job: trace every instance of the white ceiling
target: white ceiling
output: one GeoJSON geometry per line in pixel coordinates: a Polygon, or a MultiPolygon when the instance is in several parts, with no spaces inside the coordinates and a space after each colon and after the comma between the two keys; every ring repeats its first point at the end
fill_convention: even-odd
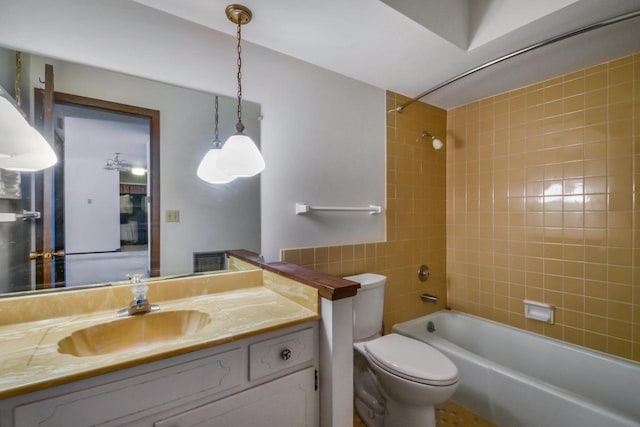
{"type": "MultiPolygon", "coordinates": [[[[459,74],[506,54],[546,39],[598,21],[640,9],[640,0],[331,0],[311,1],[289,0],[241,0],[253,13],[253,21],[242,28],[243,40],[277,51],[369,84],[413,97],[459,74]]],[[[595,31],[537,50],[488,69],[438,91],[422,100],[444,108],[449,108],[631,53],[640,51],[640,17],[595,31]]],[[[236,27],[225,17],[224,10],[229,1],[215,0],[133,0],[145,5],[222,32],[235,35],[236,27]]]]}

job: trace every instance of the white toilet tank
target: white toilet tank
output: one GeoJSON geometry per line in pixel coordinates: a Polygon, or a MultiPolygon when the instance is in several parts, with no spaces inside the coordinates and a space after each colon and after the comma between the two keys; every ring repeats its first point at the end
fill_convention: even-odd
{"type": "Polygon", "coordinates": [[[386,276],[370,273],[366,273],[357,275],[345,277],[345,279],[360,283],[361,287],[353,298],[353,338],[355,342],[374,337],[380,333],[382,326],[384,298],[384,285],[386,281],[386,276]]]}

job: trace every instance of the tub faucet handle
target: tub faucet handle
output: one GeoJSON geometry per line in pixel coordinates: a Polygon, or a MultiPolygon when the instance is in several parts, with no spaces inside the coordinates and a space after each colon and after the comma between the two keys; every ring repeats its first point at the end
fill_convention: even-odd
{"type": "Polygon", "coordinates": [[[426,281],[429,277],[430,275],[430,271],[428,266],[424,264],[423,264],[419,266],[418,275],[418,279],[422,282],[426,281]]]}

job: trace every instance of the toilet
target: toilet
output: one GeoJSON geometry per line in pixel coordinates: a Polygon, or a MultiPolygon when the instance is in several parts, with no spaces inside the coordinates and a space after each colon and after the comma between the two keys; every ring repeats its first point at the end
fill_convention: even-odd
{"type": "Polygon", "coordinates": [[[355,406],[360,419],[369,427],[435,427],[435,406],[449,399],[456,390],[458,382],[458,371],[455,365],[442,353],[426,343],[393,333],[381,337],[384,295],[385,276],[369,273],[344,278],[360,283],[361,287],[353,300],[354,379],[355,406]]]}

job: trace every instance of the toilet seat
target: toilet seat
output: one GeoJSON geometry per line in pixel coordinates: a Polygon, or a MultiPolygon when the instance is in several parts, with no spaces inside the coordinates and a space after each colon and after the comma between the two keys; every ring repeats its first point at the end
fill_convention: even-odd
{"type": "Polygon", "coordinates": [[[455,365],[441,352],[426,343],[397,334],[393,333],[370,341],[365,344],[365,350],[371,361],[381,368],[402,378],[419,383],[434,386],[446,386],[454,384],[458,381],[458,371],[455,365]]]}

